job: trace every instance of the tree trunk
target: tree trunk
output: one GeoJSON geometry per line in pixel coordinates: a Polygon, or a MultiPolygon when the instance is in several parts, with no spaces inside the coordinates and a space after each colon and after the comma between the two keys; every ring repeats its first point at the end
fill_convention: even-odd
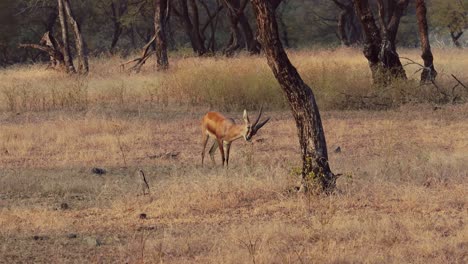
{"type": "Polygon", "coordinates": [[[261,44],[266,55],[268,63],[285,94],[288,100],[293,113],[298,131],[299,140],[302,152],[302,186],[307,190],[311,183],[315,182],[327,193],[332,192],[335,187],[336,177],[331,171],[329,166],[326,142],[319,111],[312,90],[304,83],[296,69],[291,63],[281,44],[279,37],[278,28],[275,16],[275,10],[272,4],[263,0],[251,0],[252,5],[255,12],[261,44]]]}
{"type": "Polygon", "coordinates": [[[191,12],[192,30],[191,34],[196,47],[198,55],[202,55],[206,53],[206,49],[204,43],[204,39],[200,31],[199,15],[198,6],[195,0],[188,0],[190,5],[191,12]]]}
{"type": "Polygon", "coordinates": [[[344,46],[349,46],[356,43],[361,41],[361,32],[358,26],[359,22],[357,21],[355,13],[353,8],[353,4],[351,0],[348,0],[343,3],[337,0],[333,0],[336,6],[342,10],[338,17],[338,31],[341,43],[344,46]]]}
{"type": "Polygon", "coordinates": [[[168,0],[154,0],[155,11],[154,20],[156,49],[157,69],[160,70],[164,70],[168,69],[169,65],[168,57],[167,52],[166,27],[167,23],[168,5],[168,0]]]}
{"type": "Polygon", "coordinates": [[[199,21],[198,8],[196,2],[193,0],[179,0],[179,4],[181,9],[179,13],[175,8],[172,8],[173,11],[181,20],[185,30],[190,40],[193,51],[199,55],[206,53],[206,49],[204,45],[204,41],[201,35],[200,36],[199,21]],[[192,15],[190,14],[188,6],[186,1],[189,1],[192,15]]]}
{"type": "Polygon", "coordinates": [[[395,42],[401,17],[408,4],[409,0],[400,0],[395,4],[390,0],[386,6],[382,0],[378,0],[380,29],[377,26],[373,14],[369,5],[368,0],[353,0],[356,13],[360,19],[365,36],[364,55],[368,59],[374,84],[387,85],[395,78],[406,79],[406,74],[398,55],[395,42]]]}
{"type": "Polygon", "coordinates": [[[420,79],[421,84],[429,83],[435,80],[437,73],[434,67],[433,62],[433,57],[429,41],[428,32],[428,28],[426,16],[427,12],[425,2],[424,0],[416,0],[416,14],[418,22],[419,34],[420,39],[421,43],[422,54],[421,56],[424,62],[424,68],[421,74],[421,81],[420,79]]]}
{"type": "Polygon", "coordinates": [[[76,72],[75,68],[73,64],[73,60],[70,49],[70,45],[68,35],[68,28],[64,7],[64,0],[58,0],[59,19],[60,21],[61,29],[62,33],[63,51],[64,60],[66,71],[66,72],[70,73],[74,73],[76,72]]]}
{"type": "Polygon", "coordinates": [[[350,44],[347,37],[346,32],[346,24],[347,12],[344,10],[340,12],[338,22],[338,31],[342,47],[343,46],[349,46],[350,44]]]}
{"type": "Polygon", "coordinates": [[[363,52],[369,63],[374,83],[377,83],[380,78],[379,75],[380,69],[379,62],[380,62],[379,58],[380,48],[382,41],[380,34],[367,0],[353,0],[354,5],[356,13],[360,19],[364,34],[365,38],[364,48],[363,52]]]}
{"type": "Polygon", "coordinates": [[[49,15],[45,23],[45,32],[50,32],[48,33],[53,34],[54,32],[54,26],[56,22],[58,15],[57,10],[55,9],[53,9],[51,13],[49,15]]]}
{"type": "Polygon", "coordinates": [[[126,11],[128,7],[126,1],[119,1],[118,6],[112,1],[110,6],[112,14],[111,21],[112,19],[114,29],[111,43],[110,48],[110,53],[114,53],[115,48],[118,42],[123,31],[123,27],[121,22],[120,20],[122,16],[126,11]]]}
{"type": "Polygon", "coordinates": [[[229,17],[231,28],[231,36],[232,38],[224,52],[228,55],[230,55],[237,50],[245,46],[247,50],[250,54],[258,54],[260,50],[259,44],[255,37],[247,18],[244,13],[244,10],[249,0],[245,0],[242,2],[239,0],[224,0],[225,5],[228,11],[227,13],[229,17]],[[244,45],[240,44],[242,38],[244,42],[244,45]]]}
{"type": "Polygon", "coordinates": [[[245,15],[243,11],[239,11],[241,12],[239,15],[238,19],[240,26],[241,29],[243,33],[243,37],[245,41],[246,47],[249,53],[252,54],[259,54],[260,52],[260,48],[257,41],[254,36],[254,34],[246,16],[245,15]]]}
{"type": "Polygon", "coordinates": [[[404,69],[399,58],[399,56],[396,50],[396,37],[398,30],[401,18],[405,9],[406,9],[409,3],[409,0],[399,0],[394,6],[393,0],[389,0],[388,11],[387,9],[388,16],[386,17],[390,17],[389,21],[385,26],[384,22],[385,18],[384,14],[381,14],[382,27],[385,32],[379,56],[384,70],[384,84],[390,83],[392,78],[407,79],[406,74],[404,69]]]}
{"type": "Polygon", "coordinates": [[[243,47],[241,43],[242,43],[242,37],[241,32],[238,25],[239,19],[238,21],[238,16],[235,3],[237,2],[238,5],[238,0],[233,1],[229,0],[224,0],[224,2],[227,8],[227,13],[229,18],[230,26],[230,38],[226,46],[223,51],[223,53],[227,56],[231,56],[237,51],[243,47]]]}
{"type": "Polygon", "coordinates": [[[64,6],[64,8],[67,14],[69,21],[72,25],[75,38],[76,52],[77,50],[78,58],[78,72],[82,74],[85,74],[89,72],[88,56],[87,55],[86,45],[82,36],[79,24],[77,22],[72,12],[70,5],[69,0],[63,0],[64,6]]]}

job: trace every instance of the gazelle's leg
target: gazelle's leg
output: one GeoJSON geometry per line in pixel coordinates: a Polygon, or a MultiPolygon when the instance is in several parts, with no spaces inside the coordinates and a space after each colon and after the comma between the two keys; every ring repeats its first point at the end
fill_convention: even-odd
{"type": "Polygon", "coordinates": [[[217,139],[217,144],[218,142],[219,149],[221,153],[222,159],[222,166],[224,166],[225,160],[224,150],[223,145],[223,141],[221,139],[217,139]]]}
{"type": "Polygon", "coordinates": [[[215,164],[215,160],[214,158],[215,152],[218,147],[218,145],[217,140],[215,140],[212,145],[209,151],[210,156],[213,163],[214,164],[215,164]]]}
{"type": "Polygon", "coordinates": [[[231,143],[225,143],[225,147],[226,159],[226,167],[228,167],[229,159],[230,151],[231,143]]]}
{"type": "Polygon", "coordinates": [[[205,153],[205,149],[209,138],[210,137],[206,134],[203,135],[202,146],[203,144],[202,153],[202,165],[203,167],[205,153]]]}

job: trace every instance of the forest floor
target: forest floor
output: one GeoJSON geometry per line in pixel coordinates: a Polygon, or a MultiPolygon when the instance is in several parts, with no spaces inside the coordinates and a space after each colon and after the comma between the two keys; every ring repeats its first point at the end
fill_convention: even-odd
{"type": "MultiPolygon", "coordinates": [[[[117,67],[124,59],[119,57],[92,59],[89,76],[72,77],[45,69],[45,65],[17,66],[0,70],[0,263],[366,263],[468,263],[468,181],[468,93],[450,75],[455,74],[463,83],[468,83],[468,53],[455,49],[434,49],[436,68],[439,72],[437,86],[419,84],[416,64],[406,66],[409,80],[384,89],[372,86],[367,62],[360,51],[352,49],[289,51],[291,59],[304,79],[314,90],[322,115],[332,171],[343,174],[338,181],[335,195],[304,195],[292,191],[299,182],[300,155],[295,124],[276,81],[262,56],[215,57],[201,58],[171,56],[171,67],[168,73],[155,72],[149,61],[140,74],[128,74],[117,67]],[[216,153],[217,166],[209,161],[201,167],[201,117],[209,110],[220,111],[240,122],[245,107],[253,118],[260,104],[265,104],[265,115],[272,118],[249,143],[239,140],[233,143],[229,169],[220,168],[220,153],[216,153]],[[150,194],[143,196],[138,172],[144,170],[150,186],[150,194]],[[94,174],[92,168],[104,169],[106,174],[94,174]]],[[[400,55],[419,61],[419,50],[402,50],[400,55]]]]}

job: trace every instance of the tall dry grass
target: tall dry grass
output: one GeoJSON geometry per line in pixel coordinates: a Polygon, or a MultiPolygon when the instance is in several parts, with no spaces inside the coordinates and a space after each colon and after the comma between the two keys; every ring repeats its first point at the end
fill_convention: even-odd
{"type": "MultiPolygon", "coordinates": [[[[46,70],[43,65],[19,66],[0,71],[0,110],[16,112],[33,111],[44,111],[60,109],[86,109],[100,107],[135,110],[176,105],[189,107],[202,105],[226,111],[242,108],[255,108],[262,102],[271,109],[283,109],[287,107],[282,92],[269,69],[263,56],[251,56],[241,55],[235,58],[213,57],[171,57],[171,69],[165,73],[155,71],[153,61],[149,61],[141,74],[129,74],[121,70],[118,65],[124,60],[118,57],[92,59],[91,72],[88,77],[72,77],[59,73],[46,70]]],[[[419,87],[417,80],[419,66],[409,64],[406,68],[410,81],[398,83],[384,90],[372,87],[369,70],[365,58],[358,49],[332,49],[311,51],[290,51],[289,56],[303,78],[314,90],[321,109],[335,109],[369,107],[349,100],[348,95],[357,96],[378,95],[383,99],[377,102],[393,107],[412,102],[425,102],[438,103],[444,101],[444,96],[433,85],[419,87]]],[[[464,69],[468,60],[468,56],[458,49],[434,49],[436,69],[440,72],[438,82],[442,90],[452,93],[452,88],[456,83],[449,74],[453,74],[466,83],[468,79],[467,73],[464,69]]],[[[420,50],[400,50],[400,55],[420,62],[420,50]]],[[[454,94],[466,99],[467,91],[458,86],[454,94]]]]}

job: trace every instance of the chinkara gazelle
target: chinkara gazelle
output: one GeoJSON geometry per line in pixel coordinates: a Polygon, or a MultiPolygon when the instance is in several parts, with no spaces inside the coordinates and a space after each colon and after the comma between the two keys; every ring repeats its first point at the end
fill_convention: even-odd
{"type": "Polygon", "coordinates": [[[243,115],[244,124],[235,124],[233,119],[224,117],[220,112],[209,112],[203,117],[202,122],[203,150],[202,148],[202,165],[203,165],[205,153],[205,149],[209,138],[216,139],[209,151],[211,158],[214,164],[214,154],[218,146],[221,153],[222,163],[223,167],[225,162],[228,167],[230,149],[232,142],[243,137],[245,140],[250,142],[252,138],[258,131],[262,127],[271,119],[269,117],[260,123],[259,122],[262,115],[263,105],[254,124],[251,124],[249,117],[245,109],[243,115]]]}

